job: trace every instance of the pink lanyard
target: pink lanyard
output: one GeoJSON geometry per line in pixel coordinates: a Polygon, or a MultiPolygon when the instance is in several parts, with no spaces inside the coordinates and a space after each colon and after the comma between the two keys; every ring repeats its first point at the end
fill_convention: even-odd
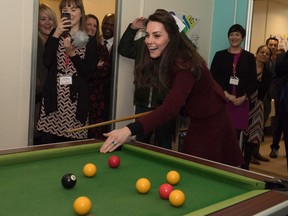
{"type": "MultiPolygon", "coordinates": [[[[240,58],[241,51],[240,53],[234,54],[233,63],[233,76],[236,77],[236,67],[238,62],[239,56],[240,58]]],[[[236,96],[236,86],[234,85],[232,85],[232,94],[236,96]]]]}
{"type": "Polygon", "coordinates": [[[65,52],[65,64],[67,68],[68,64],[69,66],[70,60],[69,56],[67,52],[65,52]]]}
{"type": "Polygon", "coordinates": [[[238,60],[240,56],[241,52],[240,53],[234,54],[233,65],[233,75],[235,78],[236,74],[236,68],[238,61],[238,60]]]}

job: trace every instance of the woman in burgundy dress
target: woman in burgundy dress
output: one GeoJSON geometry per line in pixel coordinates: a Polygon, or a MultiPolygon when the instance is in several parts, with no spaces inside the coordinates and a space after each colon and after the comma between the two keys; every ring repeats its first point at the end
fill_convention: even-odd
{"type": "Polygon", "coordinates": [[[221,87],[215,82],[210,73],[203,58],[182,38],[177,25],[173,17],[167,11],[160,11],[149,16],[147,23],[145,43],[146,45],[143,51],[143,57],[135,69],[135,84],[139,87],[149,84],[154,86],[159,89],[169,87],[170,90],[163,103],[155,110],[123,128],[114,130],[106,134],[107,139],[99,151],[104,153],[113,151],[127,140],[131,136],[142,132],[147,133],[151,131],[155,128],[175,117],[184,105],[187,114],[190,118],[190,123],[182,150],[184,153],[235,166],[243,165],[243,158],[232,125],[226,106],[227,101],[221,87]]]}

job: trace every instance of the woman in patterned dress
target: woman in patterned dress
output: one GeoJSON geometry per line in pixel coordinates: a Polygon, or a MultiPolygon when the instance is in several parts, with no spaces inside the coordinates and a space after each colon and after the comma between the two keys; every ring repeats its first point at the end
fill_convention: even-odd
{"type": "Polygon", "coordinates": [[[61,0],[59,7],[61,13],[65,12],[70,14],[70,19],[62,17],[58,27],[52,31],[46,43],[43,58],[44,65],[48,68],[48,75],[44,87],[40,118],[37,126],[38,130],[45,133],[42,143],[60,142],[87,138],[87,130],[84,130],[71,133],[67,133],[66,131],[73,128],[82,127],[88,124],[89,103],[89,91],[87,81],[90,77],[95,69],[97,58],[97,44],[94,38],[88,36],[86,32],[85,13],[82,0],[61,0]]]}
{"type": "Polygon", "coordinates": [[[257,90],[251,95],[250,100],[249,122],[249,126],[244,132],[244,140],[243,144],[245,164],[244,168],[249,169],[250,160],[254,152],[255,147],[261,143],[263,134],[264,124],[264,112],[263,101],[266,94],[269,88],[271,80],[271,74],[268,67],[267,63],[270,60],[272,53],[269,47],[264,44],[257,49],[256,54],[257,85],[257,90]]]}

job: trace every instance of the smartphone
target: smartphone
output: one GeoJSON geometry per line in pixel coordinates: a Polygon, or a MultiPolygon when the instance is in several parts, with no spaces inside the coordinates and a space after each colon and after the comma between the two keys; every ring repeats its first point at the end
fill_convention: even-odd
{"type": "Polygon", "coordinates": [[[70,13],[64,12],[62,12],[61,17],[61,18],[65,17],[68,21],[69,19],[70,21],[71,17],[70,13]]]}
{"type": "MultiPolygon", "coordinates": [[[[64,18],[65,16],[66,20],[71,20],[71,16],[70,13],[64,12],[62,12],[61,17],[62,18],[64,18]]],[[[68,28],[64,28],[68,30],[63,33],[65,35],[69,34],[68,33],[71,29],[71,27],[66,27],[68,28]]],[[[71,22],[65,24],[70,25],[71,25],[71,22]]]]}

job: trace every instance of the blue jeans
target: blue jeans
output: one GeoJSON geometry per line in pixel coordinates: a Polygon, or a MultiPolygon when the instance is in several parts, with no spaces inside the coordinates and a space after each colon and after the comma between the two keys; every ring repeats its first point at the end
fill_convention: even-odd
{"type": "MultiPolygon", "coordinates": [[[[154,133],[155,137],[155,145],[165,148],[170,149],[172,148],[172,144],[173,136],[175,133],[175,127],[176,121],[177,120],[173,119],[159,127],[155,129],[154,133]]],[[[151,144],[151,139],[153,132],[146,134],[137,135],[136,138],[137,141],[146,143],[151,144]]],[[[153,110],[154,109],[138,106],[136,106],[135,114],[136,113],[137,114],[153,110]]]]}

